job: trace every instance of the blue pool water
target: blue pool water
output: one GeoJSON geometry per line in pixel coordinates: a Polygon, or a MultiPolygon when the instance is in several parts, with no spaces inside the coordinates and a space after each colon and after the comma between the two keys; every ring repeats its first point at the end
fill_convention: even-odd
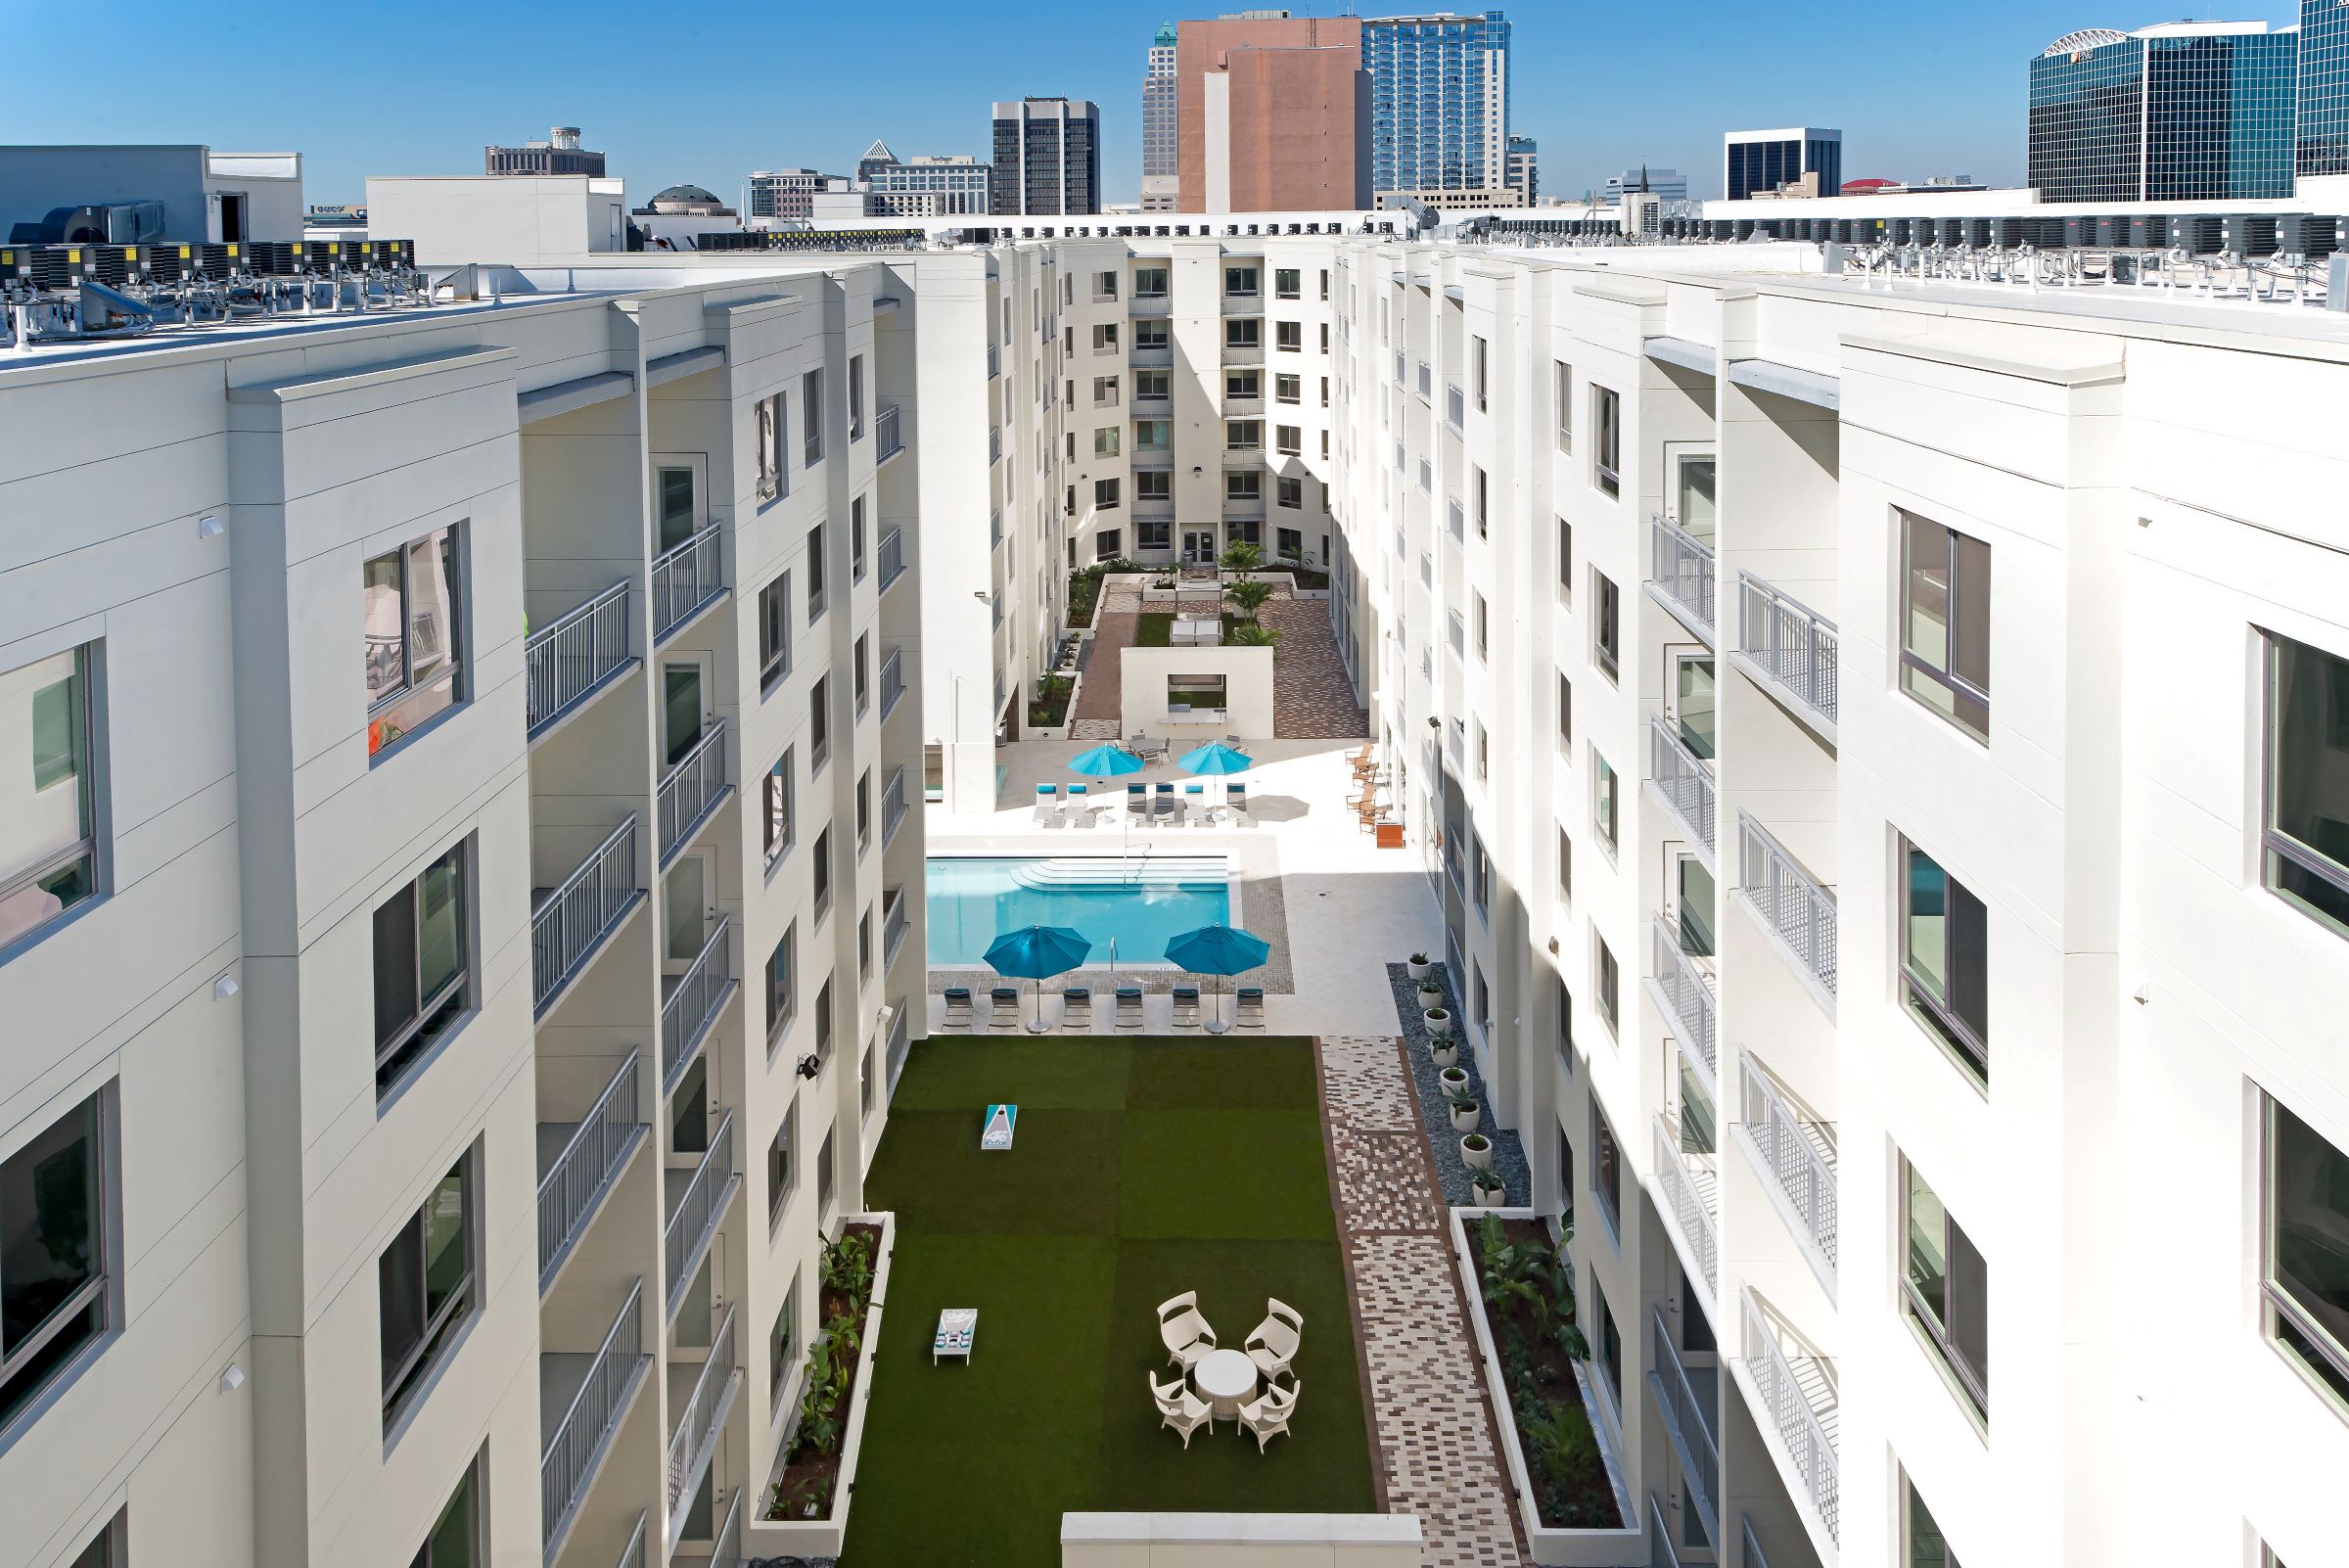
{"type": "Polygon", "coordinates": [[[1120,964],[1160,963],[1169,939],[1204,925],[1232,922],[1226,866],[1221,856],[1157,856],[1130,860],[1108,856],[934,857],[926,861],[929,962],[947,967],[983,967],[986,949],[1002,933],[1035,924],[1070,927],[1094,943],[1087,964],[1107,965],[1113,939],[1120,964]]]}

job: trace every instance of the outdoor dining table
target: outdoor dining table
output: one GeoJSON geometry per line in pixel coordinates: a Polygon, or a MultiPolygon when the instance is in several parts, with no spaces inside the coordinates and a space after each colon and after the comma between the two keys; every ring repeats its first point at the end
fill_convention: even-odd
{"type": "Polygon", "coordinates": [[[1242,1351],[1221,1348],[1210,1353],[1193,1365],[1192,1378],[1198,1393],[1210,1403],[1214,1415],[1219,1418],[1236,1418],[1240,1406],[1257,1392],[1258,1370],[1253,1360],[1242,1351]]]}

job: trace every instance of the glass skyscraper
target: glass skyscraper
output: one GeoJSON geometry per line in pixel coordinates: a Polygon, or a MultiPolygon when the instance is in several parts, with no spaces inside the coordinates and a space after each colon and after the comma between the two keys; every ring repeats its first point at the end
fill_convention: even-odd
{"type": "Polygon", "coordinates": [[[1173,177],[1178,173],[1176,135],[1176,29],[1171,22],[1158,26],[1148,52],[1143,94],[1143,175],[1173,177]]]}
{"type": "Polygon", "coordinates": [[[2349,7],[2332,0],[2302,0],[2298,44],[2296,173],[2303,175],[2349,175],[2349,7]]]}
{"type": "Polygon", "coordinates": [[[1505,186],[1510,27],[1502,12],[1493,11],[1474,16],[1449,14],[1362,19],[1362,61],[1371,80],[1371,184],[1374,192],[1499,190],[1505,186]]]}
{"type": "Polygon", "coordinates": [[[2175,23],[2128,34],[2098,28],[2065,35],[2030,64],[2028,181],[2049,202],[2211,201],[2287,198],[2293,194],[2295,104],[2300,69],[2297,30],[2267,31],[2264,23],[2175,23]]]}

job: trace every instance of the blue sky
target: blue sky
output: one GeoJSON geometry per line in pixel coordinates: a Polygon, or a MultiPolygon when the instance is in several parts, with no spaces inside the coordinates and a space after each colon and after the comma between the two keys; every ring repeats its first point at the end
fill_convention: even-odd
{"type": "MultiPolygon", "coordinates": [[[[578,123],[638,200],[668,183],[697,182],[733,201],[749,169],[807,164],[842,173],[876,136],[900,153],[985,153],[990,102],[1028,93],[1095,99],[1104,109],[1104,186],[1110,200],[1130,200],[1138,189],[1140,78],[1151,30],[1185,8],[1094,0],[985,5],[898,0],[887,6],[649,7],[588,0],[520,11],[505,23],[497,7],[409,8],[351,14],[161,5],[140,0],[109,22],[137,48],[108,62],[99,92],[84,69],[17,71],[0,138],[81,142],[202,141],[220,149],[302,151],[311,201],[360,200],[367,173],[480,173],[482,145],[543,136],[550,123],[578,123]]],[[[1640,159],[1693,174],[1693,194],[1719,195],[1721,132],[1733,127],[1809,123],[1844,129],[1846,177],[1969,173],[1985,183],[2019,183],[2023,169],[2025,68],[2029,57],[2074,26],[2140,26],[2167,16],[2014,0],[1980,0],[1966,8],[1833,3],[1756,6],[1693,0],[1675,7],[1503,5],[1514,25],[1513,129],[1540,139],[1545,192],[1572,196],[1640,159]]],[[[1190,16],[1242,8],[1230,1],[1188,8],[1190,16]]]]}

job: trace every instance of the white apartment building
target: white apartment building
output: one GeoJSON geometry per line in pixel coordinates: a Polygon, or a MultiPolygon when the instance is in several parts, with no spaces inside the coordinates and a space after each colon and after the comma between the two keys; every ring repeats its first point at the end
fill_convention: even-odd
{"type": "Polygon", "coordinates": [[[759,1524],[817,1314],[819,1243],[854,1212],[922,992],[919,483],[898,433],[914,400],[917,316],[886,267],[852,259],[781,277],[634,280],[360,316],[304,316],[18,352],[0,368],[0,1563],[655,1565],[778,1554],[759,1524]]]}

